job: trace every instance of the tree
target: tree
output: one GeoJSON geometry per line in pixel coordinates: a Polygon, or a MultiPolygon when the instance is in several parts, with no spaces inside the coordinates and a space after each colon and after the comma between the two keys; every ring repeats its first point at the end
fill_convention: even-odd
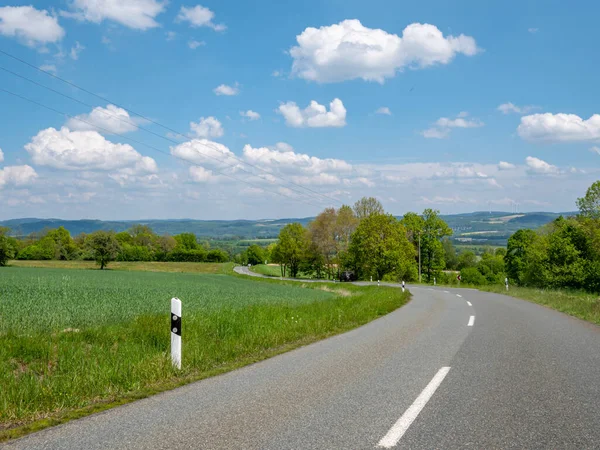
{"type": "Polygon", "coordinates": [[[95,259],[101,270],[103,270],[109,263],[115,259],[120,249],[120,246],[117,240],[114,232],[103,231],[97,231],[88,235],[86,241],[87,245],[93,253],[95,259]]]}
{"type": "MultiPolygon", "coordinates": [[[[325,265],[329,276],[331,278],[333,266],[337,260],[338,247],[336,237],[337,211],[333,208],[327,208],[315,218],[315,220],[309,223],[308,227],[309,237],[311,244],[310,248],[313,262],[325,265]]],[[[319,270],[322,268],[319,265],[319,270]]]]}
{"type": "Polygon", "coordinates": [[[464,251],[459,255],[458,259],[457,268],[462,271],[462,269],[474,267],[477,265],[477,258],[475,254],[471,251],[464,251]]]}
{"type": "Polygon", "coordinates": [[[421,231],[421,250],[422,266],[427,277],[427,281],[430,282],[434,275],[441,270],[445,268],[444,250],[440,241],[443,237],[452,235],[452,231],[445,221],[439,215],[439,211],[431,209],[426,209],[423,213],[423,228],[421,231]]]}
{"type": "Polygon", "coordinates": [[[422,231],[425,225],[422,217],[416,213],[412,212],[407,212],[401,220],[401,222],[407,230],[407,236],[410,242],[418,249],[418,239],[419,235],[422,231]]]}
{"type": "Polygon", "coordinates": [[[525,280],[525,274],[527,263],[527,256],[532,244],[538,237],[535,231],[526,229],[519,230],[509,237],[507,244],[507,252],[505,257],[506,271],[508,278],[517,284],[524,284],[525,280]]]}
{"type": "Polygon", "coordinates": [[[252,265],[263,264],[266,258],[265,254],[265,250],[261,247],[255,244],[249,247],[246,252],[247,262],[252,265]]]}
{"type": "Polygon", "coordinates": [[[354,211],[357,218],[361,220],[367,217],[378,214],[384,214],[384,210],[382,205],[376,198],[372,197],[363,197],[355,203],[354,207],[354,211]]]}
{"type": "Polygon", "coordinates": [[[582,216],[594,219],[600,219],[600,181],[595,181],[588,189],[585,196],[577,199],[577,206],[582,216]]]}
{"type": "Polygon", "coordinates": [[[177,244],[177,248],[181,250],[196,250],[199,246],[196,236],[192,233],[181,233],[181,234],[174,236],[177,244]]]}
{"type": "Polygon", "coordinates": [[[391,215],[381,214],[375,214],[366,217],[361,221],[352,237],[349,253],[356,270],[360,277],[373,276],[380,280],[387,275],[393,275],[399,278],[410,279],[415,272],[414,249],[408,240],[404,226],[395,218],[391,215]]]}
{"type": "Polygon", "coordinates": [[[450,270],[456,270],[458,265],[458,257],[456,253],[455,247],[453,246],[452,241],[448,238],[444,238],[442,241],[442,245],[444,252],[444,256],[446,264],[446,268],[450,270]]]}
{"type": "Polygon", "coordinates": [[[0,266],[6,266],[9,260],[13,259],[16,253],[17,245],[16,239],[12,238],[8,236],[9,228],[4,227],[0,227],[0,266]]]}
{"type": "MultiPolygon", "coordinates": [[[[76,259],[78,250],[69,232],[62,226],[58,227],[60,228],[49,230],[46,235],[42,240],[50,240],[53,242],[54,254],[54,259],[63,260],[67,260],[76,259]]],[[[52,243],[47,245],[52,246],[52,243]]]]}
{"type": "Polygon", "coordinates": [[[299,223],[291,223],[282,228],[279,235],[279,242],[277,246],[278,258],[283,266],[284,277],[286,268],[289,268],[291,278],[296,278],[299,272],[300,264],[305,256],[308,246],[308,242],[307,230],[299,223]]]}

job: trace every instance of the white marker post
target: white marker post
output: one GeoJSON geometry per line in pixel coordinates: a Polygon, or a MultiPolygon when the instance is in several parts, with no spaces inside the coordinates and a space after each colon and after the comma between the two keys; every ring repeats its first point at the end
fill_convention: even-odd
{"type": "Polygon", "coordinates": [[[181,370],[182,351],[181,332],[181,322],[182,302],[177,298],[171,298],[171,357],[173,366],[181,370]]]}
{"type": "Polygon", "coordinates": [[[505,278],[505,283],[506,291],[510,290],[509,289],[509,285],[508,278],[505,278]]]}
{"type": "Polygon", "coordinates": [[[377,283],[378,286],[380,286],[380,280],[378,280],[377,283]]]}
{"type": "Polygon", "coordinates": [[[436,286],[436,279],[434,276],[434,286],[436,286]]]}
{"type": "Polygon", "coordinates": [[[402,284],[402,292],[405,292],[405,283],[403,279],[402,284]]]}

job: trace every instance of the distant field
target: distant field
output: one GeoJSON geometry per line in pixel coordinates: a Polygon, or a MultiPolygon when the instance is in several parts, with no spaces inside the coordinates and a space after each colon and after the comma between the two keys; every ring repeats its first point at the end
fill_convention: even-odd
{"type": "MultiPolygon", "coordinates": [[[[230,273],[233,267],[233,263],[200,263],[178,262],[111,262],[106,270],[115,271],[138,271],[161,272],[205,273],[223,274],[230,273]]],[[[98,266],[92,261],[57,261],[53,260],[43,261],[22,261],[16,260],[9,263],[10,267],[49,268],[72,269],[98,269],[98,266]]]]}
{"type": "Polygon", "coordinates": [[[20,435],[29,430],[49,425],[208,376],[235,368],[360,325],[400,307],[409,298],[395,289],[332,285],[317,285],[254,280],[218,274],[174,273],[7,267],[0,270],[0,441],[20,435]],[[174,295],[183,301],[183,369],[175,371],[169,362],[169,305],[174,295]]]}

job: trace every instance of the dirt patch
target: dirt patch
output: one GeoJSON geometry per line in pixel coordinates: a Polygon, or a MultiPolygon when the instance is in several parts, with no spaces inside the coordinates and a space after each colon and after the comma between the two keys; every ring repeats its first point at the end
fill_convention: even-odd
{"type": "Polygon", "coordinates": [[[351,292],[344,289],[332,289],[327,286],[321,286],[319,289],[323,291],[333,293],[338,295],[342,297],[348,297],[353,296],[351,292]]]}

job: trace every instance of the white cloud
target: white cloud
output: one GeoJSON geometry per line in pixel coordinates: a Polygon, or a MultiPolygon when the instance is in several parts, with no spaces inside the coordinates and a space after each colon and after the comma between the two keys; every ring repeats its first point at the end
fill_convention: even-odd
{"type": "Polygon", "coordinates": [[[531,27],[533,28],[528,28],[528,32],[532,34],[534,34],[538,32],[539,30],[539,28],[535,28],[531,27]]]}
{"type": "Polygon", "coordinates": [[[58,42],[64,37],[65,33],[64,29],[59,25],[57,18],[51,15],[45,10],[38,10],[31,6],[21,6],[17,7],[9,6],[0,7],[0,35],[15,38],[19,40],[29,47],[40,47],[46,44],[58,42]]]}
{"type": "Polygon", "coordinates": [[[560,113],[556,114],[548,113],[543,114],[536,114],[522,117],[521,122],[517,130],[520,137],[529,141],[556,142],[595,142],[600,141],[600,114],[593,114],[589,119],[585,120],[574,114],[568,114],[560,113]]]}
{"type": "Polygon", "coordinates": [[[204,183],[214,181],[216,178],[212,171],[205,168],[201,166],[191,166],[189,169],[189,174],[191,178],[194,182],[200,183],[204,183]]]}
{"type": "Polygon", "coordinates": [[[216,31],[224,31],[227,27],[223,24],[214,24],[212,21],[215,15],[214,12],[207,8],[200,5],[193,7],[186,7],[182,6],[178,15],[175,21],[182,22],[189,22],[190,26],[196,28],[205,26],[213,29],[216,31]]]}
{"type": "Polygon", "coordinates": [[[223,84],[219,85],[218,87],[213,90],[216,95],[235,96],[239,93],[239,89],[237,86],[237,82],[234,87],[223,84]]]}
{"type": "Polygon", "coordinates": [[[25,147],[35,164],[66,170],[90,171],[99,170],[108,171],[127,168],[133,168],[137,172],[155,172],[157,169],[155,161],[151,158],[143,156],[128,144],[113,143],[105,139],[102,135],[95,131],[71,131],[66,126],[58,130],[51,128],[40,131],[25,147]]]}
{"type": "Polygon", "coordinates": [[[477,119],[467,119],[469,113],[465,112],[462,112],[458,114],[457,118],[453,119],[443,117],[437,120],[434,127],[425,130],[421,132],[422,136],[426,138],[431,138],[442,139],[448,137],[452,128],[474,128],[481,127],[485,124],[477,119]]]}
{"type": "Polygon", "coordinates": [[[85,48],[86,47],[82,45],[77,41],[76,40],[75,46],[71,48],[69,55],[70,55],[71,59],[76,60],[78,60],[80,54],[85,48]]]}
{"type": "Polygon", "coordinates": [[[52,64],[45,64],[39,67],[42,70],[56,75],[58,71],[56,65],[52,64]]]}
{"type": "Polygon", "coordinates": [[[506,115],[512,113],[522,114],[526,114],[532,111],[532,110],[539,109],[539,107],[534,105],[518,106],[510,102],[498,105],[498,108],[496,109],[506,115]]]}
{"type": "Polygon", "coordinates": [[[559,174],[559,169],[557,167],[537,158],[530,156],[526,158],[526,164],[530,173],[541,174],[559,174]]]}
{"type": "Polygon", "coordinates": [[[285,119],[288,126],[299,128],[302,127],[342,127],[346,125],[346,110],[341,100],[337,98],[330,103],[330,111],[323,105],[321,105],[315,101],[311,101],[310,105],[303,110],[298,107],[295,102],[288,102],[279,106],[278,111],[285,119]]]}
{"type": "Polygon", "coordinates": [[[62,16],[76,19],[80,21],[87,21],[95,23],[100,23],[105,20],[114,21],[132,29],[143,30],[160,26],[154,19],[166,9],[167,1],[148,0],[72,0],[70,6],[73,11],[69,12],[61,11],[62,16]]]}
{"type": "Polygon", "coordinates": [[[201,166],[209,165],[214,167],[223,168],[233,166],[234,171],[241,164],[237,161],[234,154],[224,145],[204,139],[194,139],[170,148],[170,152],[174,156],[201,166]]]}
{"type": "Polygon", "coordinates": [[[279,77],[283,76],[283,72],[279,70],[276,70],[272,72],[272,76],[275,77],[279,77]]]}
{"type": "Polygon", "coordinates": [[[321,173],[317,175],[307,176],[292,176],[292,181],[298,184],[309,186],[314,186],[337,185],[341,183],[341,179],[337,176],[332,174],[325,173],[321,173]]]}
{"type": "Polygon", "coordinates": [[[188,43],[188,47],[193,50],[201,46],[204,46],[206,43],[204,41],[190,40],[188,43]]]}
{"type": "Polygon", "coordinates": [[[1,148],[0,149],[0,163],[4,161],[4,154],[1,148]]]}
{"type": "Polygon", "coordinates": [[[221,122],[212,116],[206,117],[208,118],[201,117],[198,123],[191,122],[190,127],[192,131],[196,137],[205,138],[217,138],[223,136],[224,132],[221,122]]]}
{"type": "Polygon", "coordinates": [[[502,171],[513,170],[517,167],[513,164],[503,161],[501,161],[498,165],[498,169],[502,171]]]}
{"type": "Polygon", "coordinates": [[[177,38],[177,33],[173,31],[168,31],[164,34],[166,35],[166,40],[168,41],[172,41],[177,38]]]}
{"type": "MultiPolygon", "coordinates": [[[[596,146],[594,146],[590,148],[590,151],[599,155],[600,155],[600,147],[596,146]]],[[[0,161],[1,163],[1,159],[0,161]]]]}
{"type": "Polygon", "coordinates": [[[246,110],[248,111],[240,111],[240,115],[249,119],[250,120],[257,120],[261,118],[260,114],[256,112],[251,110],[246,110]]]}
{"type": "Polygon", "coordinates": [[[275,148],[262,147],[258,148],[254,148],[249,145],[244,146],[243,151],[244,158],[251,163],[260,165],[262,167],[270,168],[285,172],[303,172],[316,175],[324,172],[347,173],[352,172],[352,166],[345,161],[337,159],[323,159],[305,154],[295,153],[290,145],[283,143],[278,143],[275,148]]]}
{"type": "Polygon", "coordinates": [[[383,82],[405,68],[423,68],[434,65],[450,63],[456,54],[475,55],[478,49],[474,39],[466,35],[444,37],[441,31],[433,25],[416,23],[407,26],[400,37],[380,29],[371,29],[363,26],[359,20],[346,20],[337,24],[322,27],[318,29],[309,27],[296,37],[298,45],[291,48],[289,52],[293,59],[292,73],[304,79],[326,83],[360,78],[367,81],[383,82]]]}
{"type": "Polygon", "coordinates": [[[0,169],[0,189],[2,189],[5,185],[22,186],[32,183],[38,176],[35,170],[31,167],[27,165],[20,166],[8,166],[0,169]]]}
{"type": "Polygon", "coordinates": [[[376,110],[376,114],[389,115],[393,115],[388,107],[381,107],[376,110]]]}
{"type": "Polygon", "coordinates": [[[100,107],[94,108],[90,114],[82,114],[68,120],[65,126],[71,130],[76,131],[97,131],[103,134],[121,134],[138,130],[139,121],[131,117],[127,111],[114,105],[110,104],[106,108],[100,107]]]}
{"type": "Polygon", "coordinates": [[[472,199],[464,199],[456,195],[453,197],[435,196],[431,198],[425,197],[421,197],[422,202],[425,204],[468,204],[477,203],[472,199]]]}

